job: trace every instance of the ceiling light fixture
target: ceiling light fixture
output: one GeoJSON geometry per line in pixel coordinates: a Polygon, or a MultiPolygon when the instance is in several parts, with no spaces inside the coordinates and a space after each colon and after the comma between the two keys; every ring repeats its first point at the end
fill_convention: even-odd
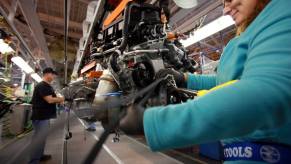
{"type": "Polygon", "coordinates": [[[231,26],[235,24],[235,23],[231,16],[222,16],[217,19],[202,27],[193,32],[193,33],[188,39],[184,40],[180,40],[180,41],[186,48],[208,37],[231,26]]]}
{"type": "Polygon", "coordinates": [[[42,79],[37,73],[33,73],[32,75],[31,73],[31,76],[35,81],[39,83],[40,81],[41,83],[42,79]]]}
{"type": "Polygon", "coordinates": [[[187,8],[192,8],[196,6],[197,6],[198,2],[197,4],[197,0],[175,0],[173,1],[177,4],[176,5],[182,8],[189,9],[187,8]]]}
{"type": "Polygon", "coordinates": [[[16,57],[12,57],[11,61],[12,59],[12,63],[13,62],[26,73],[29,74],[34,72],[34,70],[23,60],[24,59],[18,56],[14,56],[16,57]]]}
{"type": "Polygon", "coordinates": [[[6,43],[5,43],[3,39],[0,39],[0,51],[2,54],[14,52],[14,50],[6,43]]]}

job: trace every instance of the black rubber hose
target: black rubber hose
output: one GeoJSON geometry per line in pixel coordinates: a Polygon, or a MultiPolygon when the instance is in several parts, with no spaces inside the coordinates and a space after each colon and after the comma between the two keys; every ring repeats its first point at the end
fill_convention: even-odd
{"type": "Polygon", "coordinates": [[[124,18],[124,25],[122,35],[123,38],[121,44],[119,48],[119,49],[122,53],[126,48],[128,39],[128,28],[130,21],[129,23],[130,14],[132,3],[128,3],[130,4],[125,8],[124,15],[125,13],[124,18]]]}

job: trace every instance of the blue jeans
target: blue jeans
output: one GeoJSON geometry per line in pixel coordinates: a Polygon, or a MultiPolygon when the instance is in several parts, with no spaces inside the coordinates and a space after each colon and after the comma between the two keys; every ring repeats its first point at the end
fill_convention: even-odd
{"type": "Polygon", "coordinates": [[[34,132],[34,133],[31,140],[31,149],[30,164],[38,164],[44,152],[44,150],[49,129],[49,120],[34,120],[32,121],[34,132]]]}

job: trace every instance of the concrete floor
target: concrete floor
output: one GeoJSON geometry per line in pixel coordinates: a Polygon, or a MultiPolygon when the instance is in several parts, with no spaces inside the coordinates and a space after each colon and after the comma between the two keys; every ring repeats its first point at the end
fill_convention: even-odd
{"type": "MultiPolygon", "coordinates": [[[[136,164],[138,160],[138,164],[151,164],[155,163],[164,164],[178,164],[183,163],[164,154],[160,153],[154,153],[150,151],[148,147],[132,138],[125,135],[121,135],[120,142],[116,143],[112,142],[114,135],[115,134],[111,134],[104,145],[102,150],[99,155],[96,159],[94,163],[103,164],[103,163],[110,164],[136,164]]],[[[86,124],[81,120],[77,119],[73,119],[70,123],[70,131],[72,132],[73,136],[68,142],[67,152],[68,150],[67,158],[69,164],[75,164],[81,163],[92,147],[97,141],[103,130],[100,124],[97,123],[97,128],[96,132],[88,132],[85,130],[86,124]]],[[[56,144],[50,144],[50,140],[51,141],[55,142],[55,139],[49,139],[47,148],[47,152],[51,154],[56,151],[56,144]]],[[[62,156],[58,155],[49,163],[59,162],[58,161],[56,157],[58,156],[58,159],[62,156]]],[[[61,149],[57,148],[59,150],[61,149]]]]}
{"type": "MultiPolygon", "coordinates": [[[[115,134],[111,134],[104,145],[102,150],[94,163],[97,164],[137,164],[135,163],[144,164],[176,164],[189,163],[193,164],[218,163],[220,162],[210,160],[202,157],[187,155],[178,151],[172,150],[161,153],[162,152],[157,153],[151,152],[146,143],[144,137],[140,136],[134,136],[121,135],[120,142],[116,143],[111,141],[115,134]]],[[[97,141],[103,130],[102,126],[97,123],[97,130],[94,132],[89,132],[85,130],[87,124],[74,116],[70,121],[70,130],[72,133],[72,138],[67,141],[67,154],[64,154],[64,126],[60,126],[49,134],[45,151],[45,154],[52,154],[52,159],[46,162],[42,162],[42,164],[61,164],[66,158],[68,164],[80,164],[97,141]]],[[[15,154],[10,153],[17,151],[24,153],[21,149],[24,149],[31,139],[31,135],[27,135],[3,150],[0,150],[0,163],[3,164],[7,163],[15,154]]],[[[24,164],[28,161],[27,155],[21,155],[17,163],[19,164],[23,163],[24,164]]],[[[62,115],[59,119],[66,119],[62,115]]]]}

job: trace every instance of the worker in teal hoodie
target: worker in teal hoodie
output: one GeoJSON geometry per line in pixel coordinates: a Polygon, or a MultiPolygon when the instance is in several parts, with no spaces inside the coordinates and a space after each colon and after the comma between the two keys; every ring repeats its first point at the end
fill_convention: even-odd
{"type": "Polygon", "coordinates": [[[175,71],[165,70],[166,74],[172,74],[178,83],[185,81],[189,89],[198,90],[210,89],[218,85],[234,80],[238,80],[237,82],[208,93],[205,95],[181,104],[150,108],[144,111],[138,110],[139,114],[143,114],[143,127],[147,142],[153,151],[185,147],[220,140],[224,146],[224,159],[226,164],[233,163],[237,164],[244,163],[256,164],[265,163],[291,163],[291,58],[291,0],[224,0],[224,13],[233,17],[238,28],[240,34],[230,41],[224,50],[218,68],[217,75],[200,75],[188,74],[184,75],[175,71]]]}

